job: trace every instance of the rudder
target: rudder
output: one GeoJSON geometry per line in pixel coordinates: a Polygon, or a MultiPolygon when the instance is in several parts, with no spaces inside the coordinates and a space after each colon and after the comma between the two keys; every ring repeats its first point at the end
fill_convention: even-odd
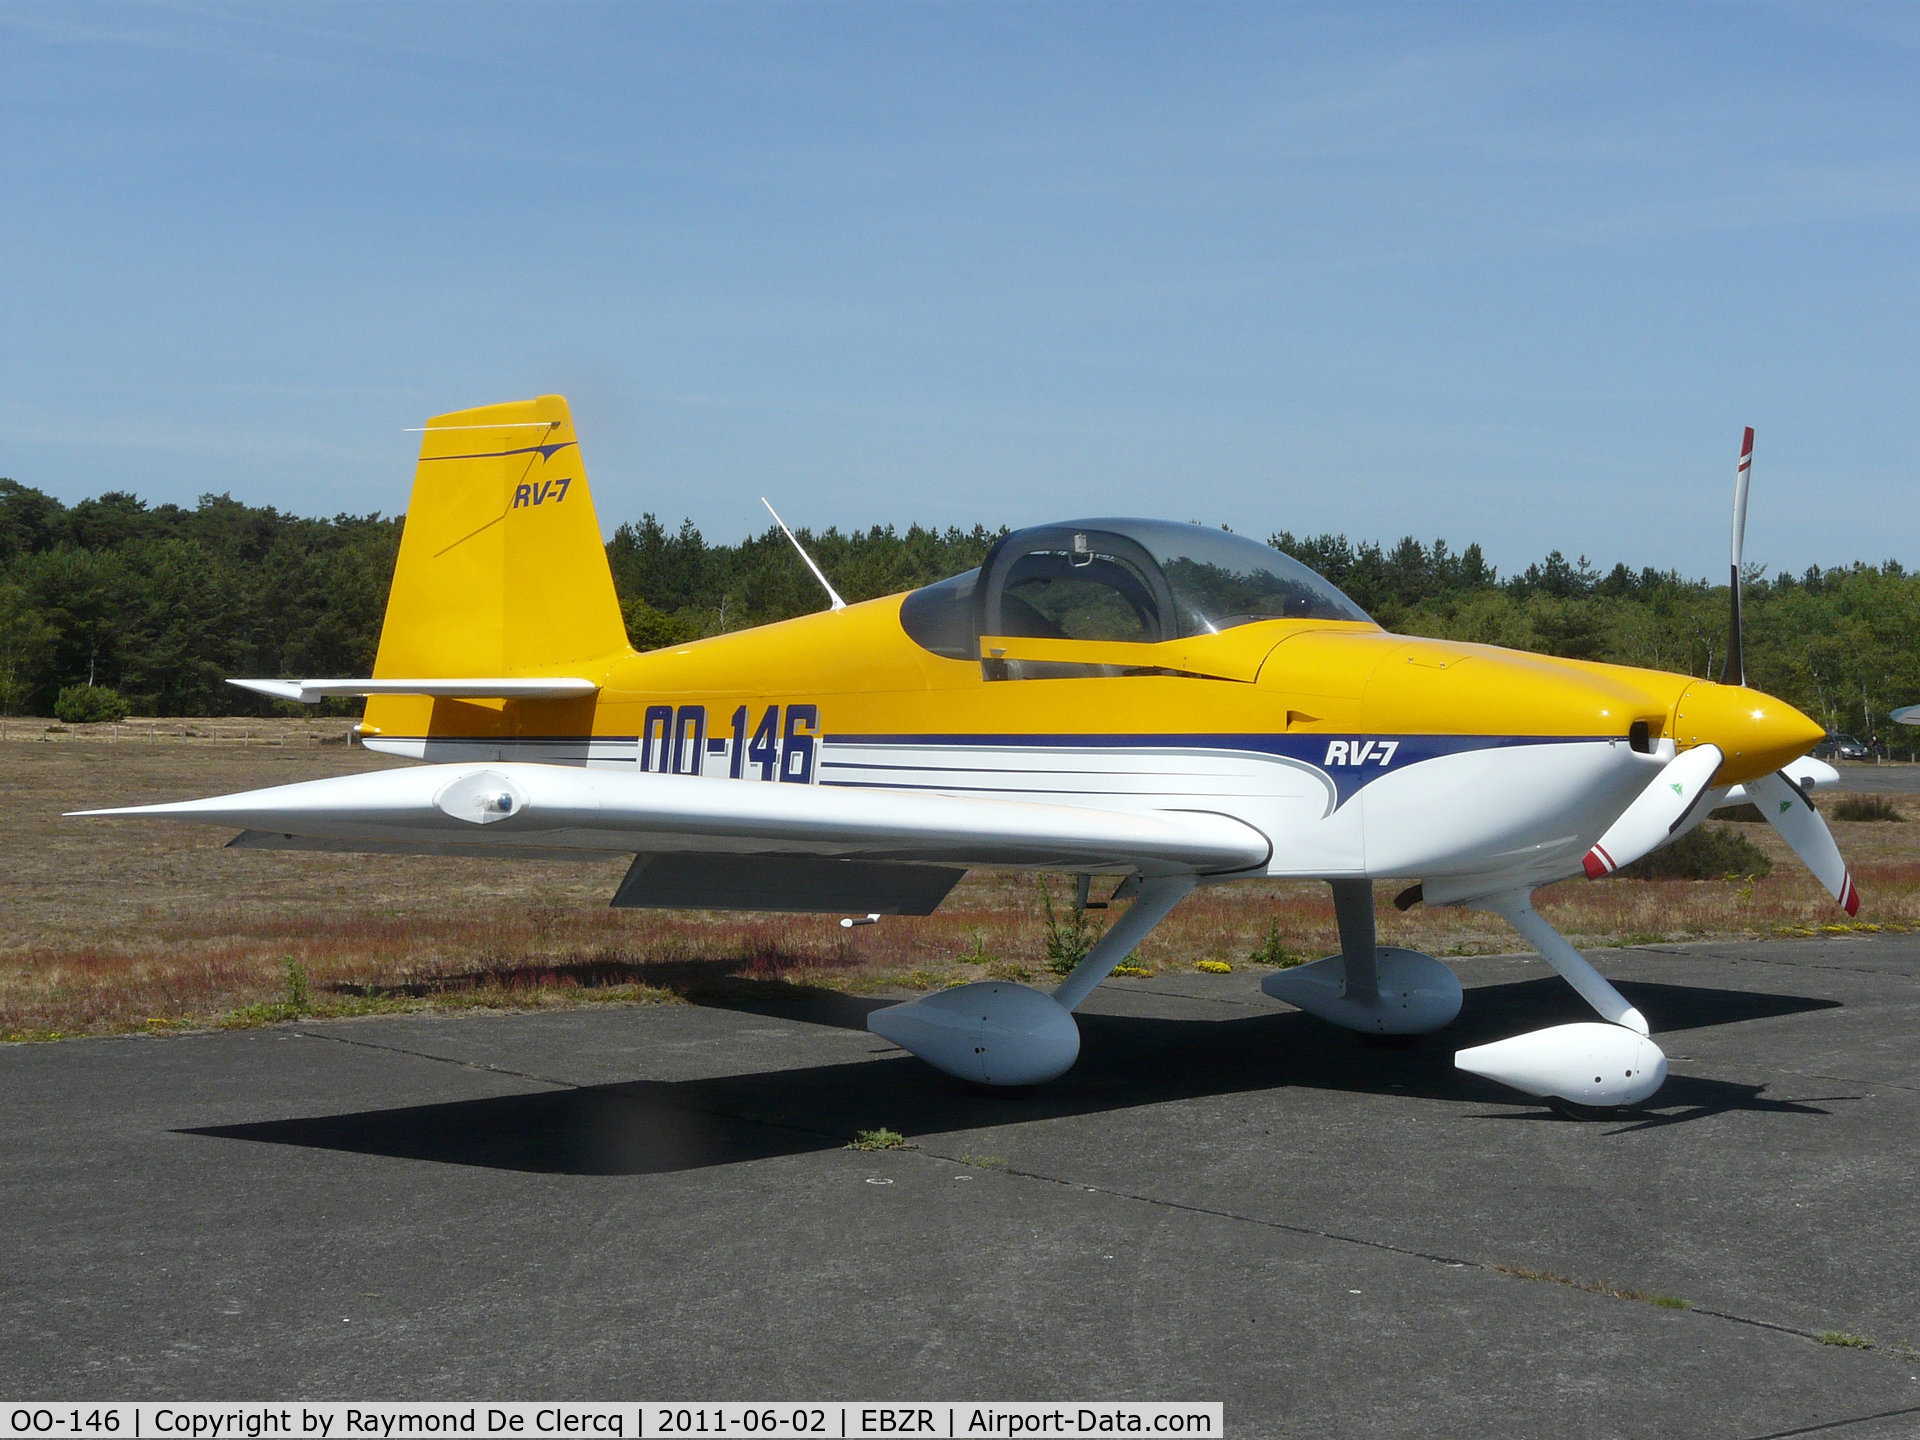
{"type": "Polygon", "coordinates": [[[628,642],[566,399],[558,395],[438,415],[427,423],[373,673],[376,679],[561,674],[581,663],[627,651],[628,642]]]}

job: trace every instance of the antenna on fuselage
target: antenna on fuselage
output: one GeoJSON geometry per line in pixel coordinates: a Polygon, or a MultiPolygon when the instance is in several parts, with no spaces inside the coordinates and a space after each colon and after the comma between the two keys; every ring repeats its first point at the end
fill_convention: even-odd
{"type": "Polygon", "coordinates": [[[761,496],[762,502],[805,563],[826,591],[831,601],[830,609],[836,611],[846,609],[846,603],[834,589],[819,567],[809,555],[766,498],[761,496]]]}

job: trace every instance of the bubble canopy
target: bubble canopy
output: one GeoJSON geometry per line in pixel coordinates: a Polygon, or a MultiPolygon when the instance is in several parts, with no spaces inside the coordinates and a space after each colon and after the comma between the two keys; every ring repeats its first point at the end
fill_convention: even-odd
{"type": "Polygon", "coordinates": [[[916,643],[950,658],[977,659],[980,635],[1149,643],[1207,634],[1260,620],[1290,618],[1368,622],[1365,612],[1329,582],[1291,557],[1243,536],[1201,526],[1138,518],[1092,518],[1024,529],[1002,537],[978,569],[911,593],[902,606],[902,623],[916,643]]]}

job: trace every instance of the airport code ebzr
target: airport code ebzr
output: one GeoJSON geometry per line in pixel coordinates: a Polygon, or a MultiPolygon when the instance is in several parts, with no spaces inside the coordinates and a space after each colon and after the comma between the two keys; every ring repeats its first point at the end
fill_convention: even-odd
{"type": "Polygon", "coordinates": [[[766,1440],[859,1436],[1004,1437],[1130,1435],[1221,1436],[1224,1432],[1221,1402],[832,1402],[492,1402],[345,1402],[292,1404],[277,1402],[110,1403],[106,1402],[0,1402],[0,1440],[274,1440],[291,1436],[301,1440],[427,1440],[445,1435],[493,1440],[557,1440],[561,1437],[757,1437],[766,1440]]]}

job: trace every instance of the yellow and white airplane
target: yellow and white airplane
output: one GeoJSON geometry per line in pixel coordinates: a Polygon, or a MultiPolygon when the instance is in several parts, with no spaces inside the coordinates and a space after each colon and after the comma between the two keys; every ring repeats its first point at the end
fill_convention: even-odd
{"type": "Polygon", "coordinates": [[[438,416],[427,426],[372,678],[233,681],[280,699],[367,696],[363,743],[426,764],[174,804],[99,811],[242,827],[236,848],[524,856],[633,854],[613,905],[871,914],[929,914],[972,866],[1066,872],[1114,878],[1129,907],[1055,993],[989,981],[875,1011],[869,1027],[953,1075],[988,1084],[1029,1084],[1061,1075],[1079,1054],[1074,1009],[1196,884],[1268,876],[1324,878],[1334,893],[1342,953],[1265,979],[1267,994],[1364,1034],[1426,1034],[1453,1021],[1463,998],[1457,977],[1435,958],[1375,943],[1373,883],[1411,883],[1399,902],[1479,906],[1506,917],[1601,1016],[1458,1053],[1460,1067],[1567,1105],[1600,1108],[1644,1101],[1667,1073],[1645,1019],[1531,907],[1536,887],[1574,875],[1600,876],[1685,832],[1719,804],[1751,798],[1850,914],[1859,897],[1808,791],[1836,773],[1807,756],[1822,727],[1742,682],[1737,597],[1751,430],[1735,488],[1733,654],[1722,682],[1387,633],[1323,578],[1278,551],[1220,530],[1144,519],[1086,519],[1019,530],[1002,538],[977,570],[901,595],[824,612],[642,655],[628,644],[566,400],[551,396],[438,416]]]}

